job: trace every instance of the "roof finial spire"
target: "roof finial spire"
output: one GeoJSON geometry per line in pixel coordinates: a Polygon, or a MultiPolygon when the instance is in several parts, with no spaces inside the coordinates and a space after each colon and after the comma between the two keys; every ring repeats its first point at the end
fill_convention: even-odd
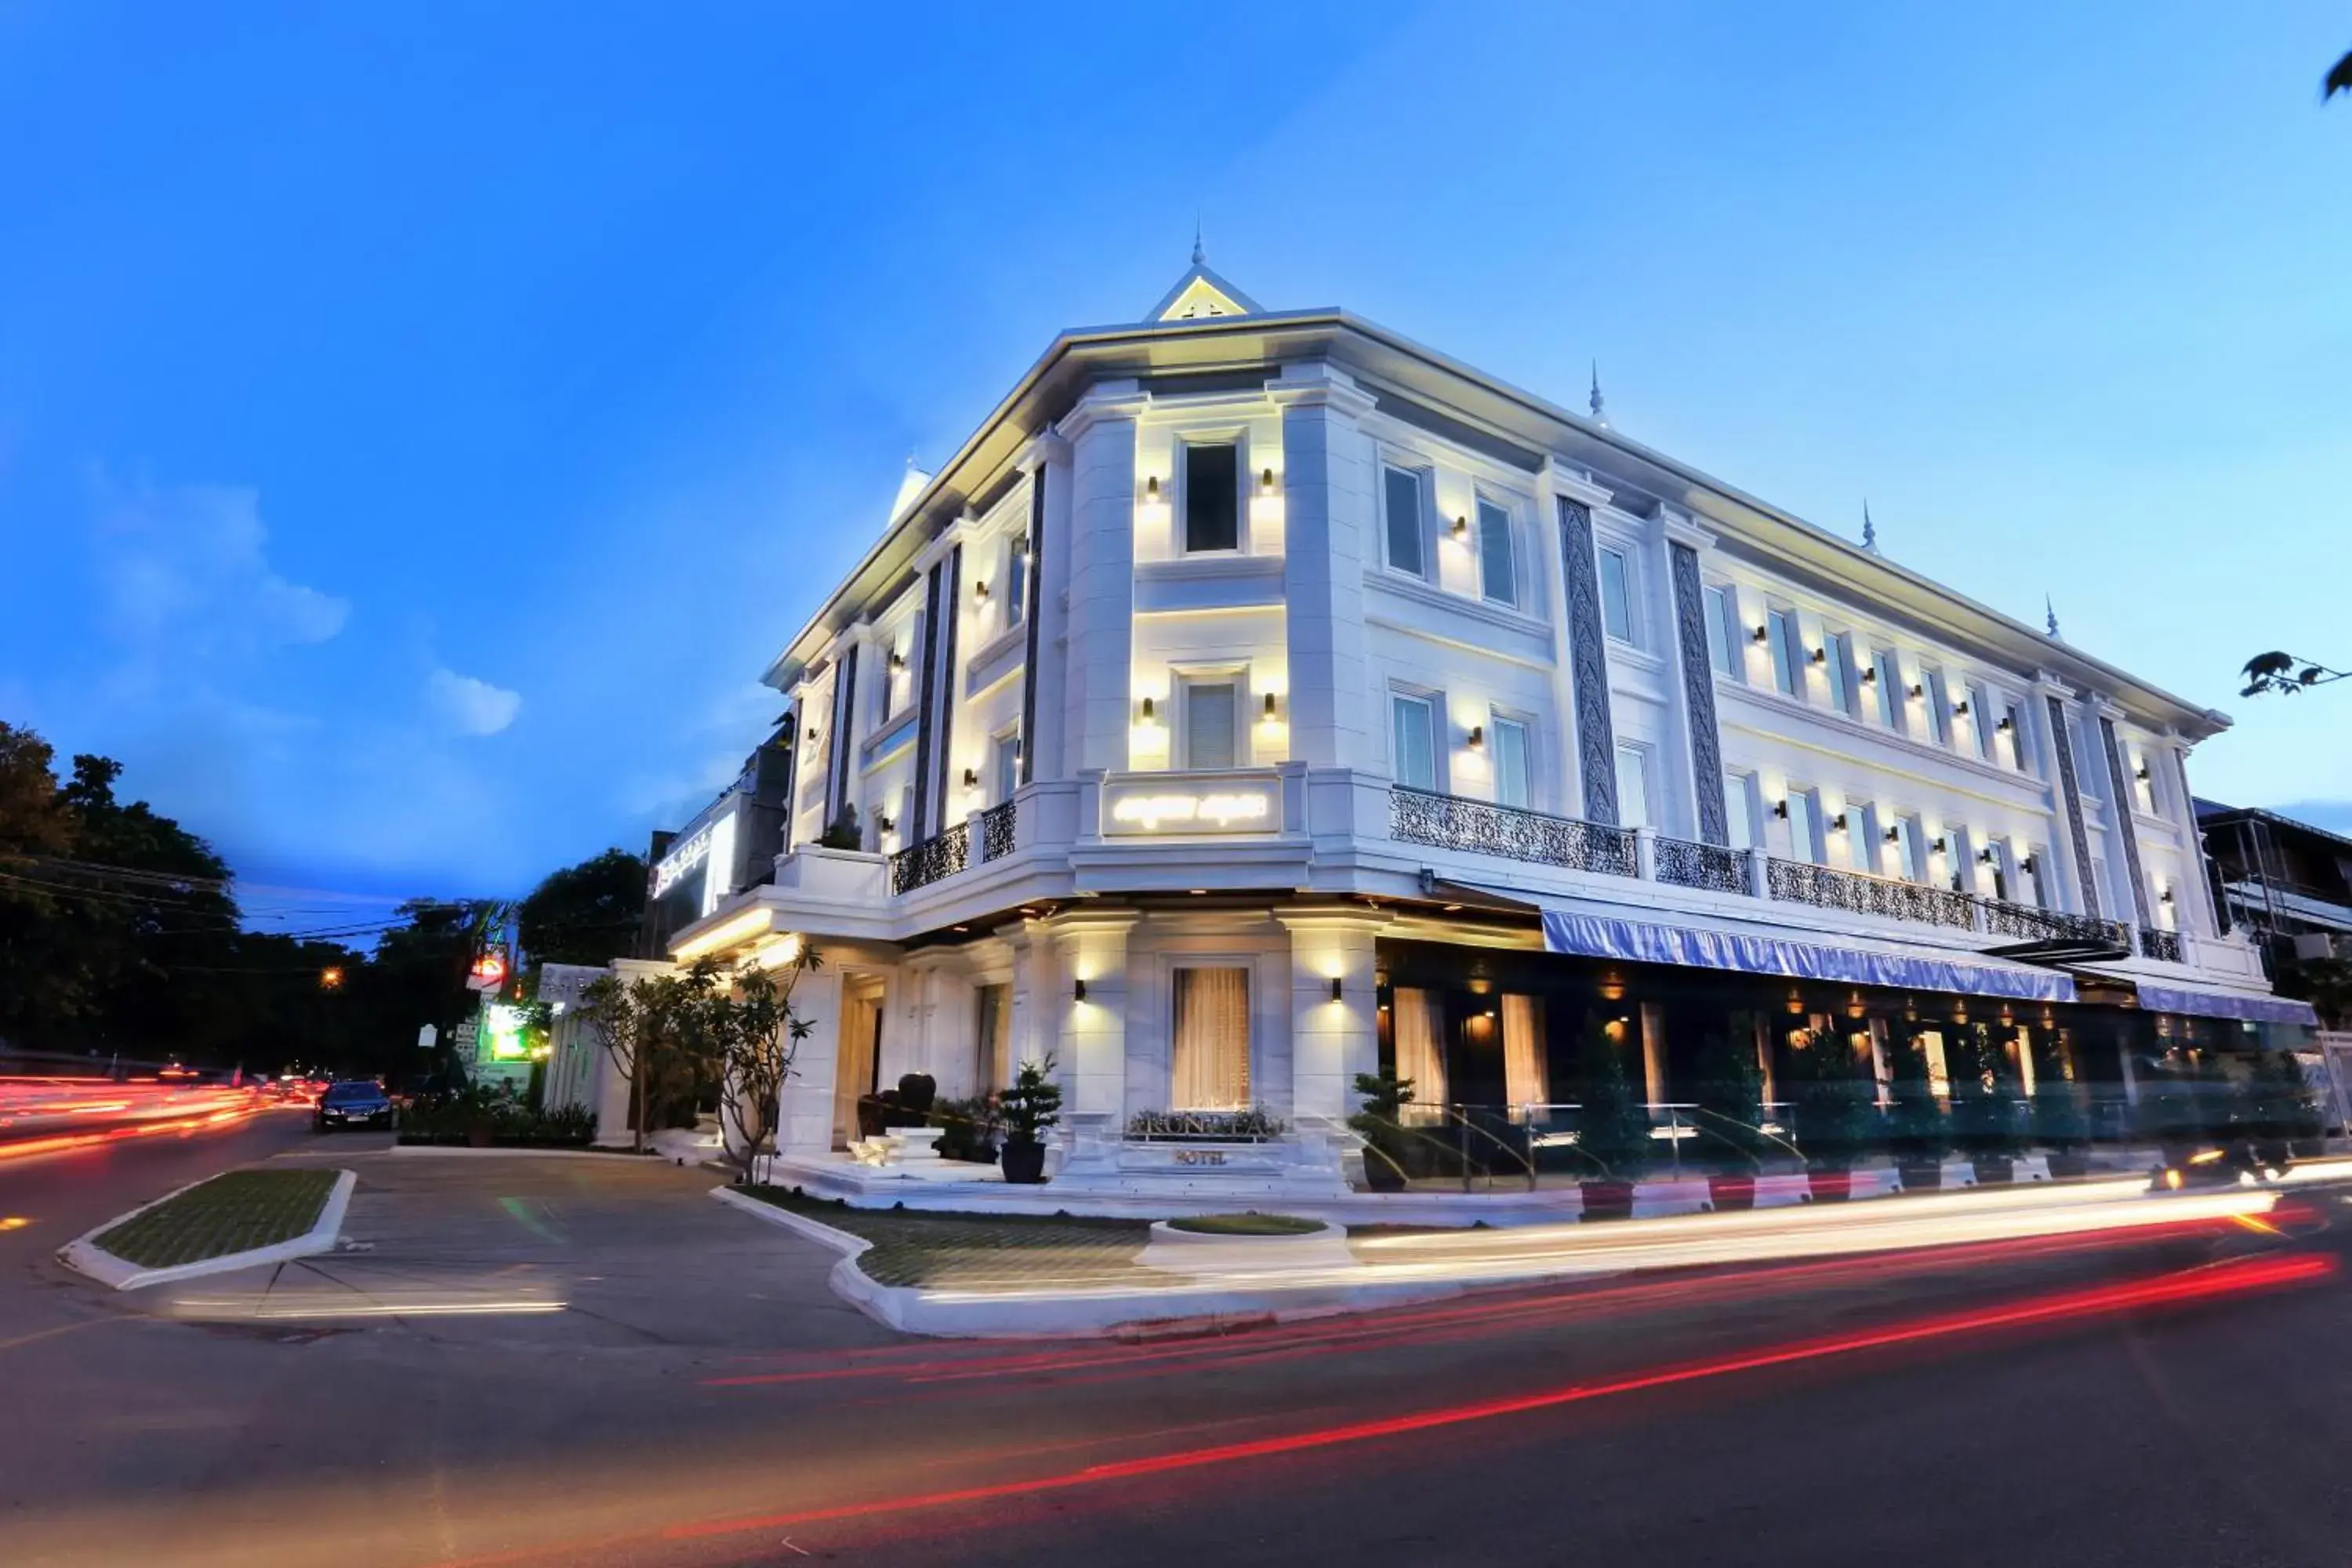
{"type": "Polygon", "coordinates": [[[1879,552],[1874,521],[1873,522],[1866,497],[1863,507],[1864,515],[1862,545],[1865,551],[1874,553],[1879,552]]]}
{"type": "Polygon", "coordinates": [[[1200,216],[1196,208],[1195,237],[1192,251],[1191,260],[1193,267],[1202,267],[1206,265],[1200,216]]]}
{"type": "Polygon", "coordinates": [[[1589,403],[1591,418],[1597,423],[1605,426],[1608,423],[1604,411],[1603,398],[1598,379],[1597,358],[1591,363],[1591,383],[1589,403]]]}
{"type": "Polygon", "coordinates": [[[2054,640],[2061,637],[2059,622],[2054,612],[2054,605],[2050,595],[2045,593],[2046,634],[2054,640]]]}

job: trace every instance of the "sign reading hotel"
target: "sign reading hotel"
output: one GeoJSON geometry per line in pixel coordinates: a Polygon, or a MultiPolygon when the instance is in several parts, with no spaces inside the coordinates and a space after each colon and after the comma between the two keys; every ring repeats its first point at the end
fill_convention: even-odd
{"type": "Polygon", "coordinates": [[[1278,776],[1172,775],[1132,775],[1121,780],[1106,782],[1102,791],[1103,832],[1107,835],[1139,836],[1215,835],[1278,832],[1282,822],[1281,784],[1278,776]]]}

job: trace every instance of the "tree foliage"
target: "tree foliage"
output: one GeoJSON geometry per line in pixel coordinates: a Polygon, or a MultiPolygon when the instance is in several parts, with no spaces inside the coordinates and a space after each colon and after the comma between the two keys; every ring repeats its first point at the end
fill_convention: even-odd
{"type": "Polygon", "coordinates": [[[646,900],[647,868],[643,858],[614,847],[580,863],[551,873],[517,907],[519,932],[523,949],[534,962],[601,966],[615,957],[632,954],[646,900]]]}

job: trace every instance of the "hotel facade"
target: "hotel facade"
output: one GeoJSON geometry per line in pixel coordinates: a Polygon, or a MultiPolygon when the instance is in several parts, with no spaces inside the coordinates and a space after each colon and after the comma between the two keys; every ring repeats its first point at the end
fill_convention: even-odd
{"type": "Polygon", "coordinates": [[[1339,310],[1264,310],[1200,259],[1140,323],[1064,332],[937,474],[913,475],[872,549],[764,672],[787,715],[734,785],[659,848],[652,910],[667,957],[781,962],[806,941],[824,956],[794,995],[813,1026],[778,1112],[778,1150],[820,1163],[855,1137],[857,1097],[923,1071],[950,1097],[1001,1087],[1022,1061],[1050,1062],[1066,1094],[1056,1179],[1075,1185],[1202,1179],[1197,1152],[1129,1137],[1138,1116],[1264,1107],[1287,1131],[1234,1162],[1234,1175],[1336,1189],[1347,1168],[1354,1075],[1387,1067],[1413,1080],[1420,1116],[1538,1121],[1559,1101],[1586,1019],[1599,1019],[1654,1105],[1687,1100],[1694,1056],[1712,1036],[1753,1042],[1770,1100],[1798,1044],[1842,1035],[1884,1081],[1890,1029],[1936,1048],[1944,1030],[1990,1026],[2022,1094],[2055,1072],[2119,1107],[2166,1052],[2299,1031],[2309,1008],[2272,996],[2253,949],[2216,918],[2185,765],[2228,721],[1986,606],[1621,436],[1600,416],[1571,413],[1339,310]]]}

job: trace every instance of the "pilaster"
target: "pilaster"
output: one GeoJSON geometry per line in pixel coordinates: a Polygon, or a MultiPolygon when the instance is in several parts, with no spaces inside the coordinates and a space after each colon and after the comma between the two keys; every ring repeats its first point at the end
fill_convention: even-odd
{"type": "Polygon", "coordinates": [[[1101,383],[1088,392],[1058,427],[1072,447],[1072,517],[1068,533],[1067,631],[1061,766],[1068,773],[1092,768],[1124,770],[1129,764],[1138,419],[1150,400],[1132,381],[1101,383]]]}
{"type": "Polygon", "coordinates": [[[1374,971],[1377,937],[1392,918],[1390,914],[1357,909],[1276,910],[1275,918],[1290,932],[1291,987],[1292,1114],[1295,1121],[1341,1121],[1360,1101],[1352,1090],[1355,1074],[1377,1071],[1378,1053],[1374,971]]]}
{"type": "Polygon", "coordinates": [[[1320,362],[1285,366],[1279,378],[1268,384],[1269,396],[1282,408],[1286,529],[1284,563],[1288,653],[1290,756],[1317,765],[1364,769],[1376,766],[1381,751],[1372,721],[1362,589],[1364,565],[1373,553],[1374,498],[1370,444],[1358,424],[1376,402],[1344,373],[1320,362]]]}

